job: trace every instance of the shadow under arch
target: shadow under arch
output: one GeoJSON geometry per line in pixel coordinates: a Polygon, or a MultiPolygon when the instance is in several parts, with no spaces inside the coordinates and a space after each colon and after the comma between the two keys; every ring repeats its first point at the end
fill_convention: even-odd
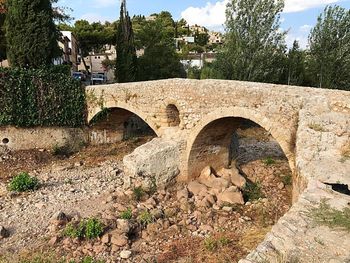
{"type": "Polygon", "coordinates": [[[187,143],[187,148],[185,158],[185,175],[188,181],[198,176],[202,169],[209,164],[213,164],[213,169],[228,166],[230,152],[229,147],[234,131],[239,127],[239,123],[241,119],[252,121],[263,128],[271,134],[273,138],[277,141],[288,161],[291,169],[294,175],[295,169],[295,160],[293,136],[295,131],[291,131],[286,136],[286,127],[281,127],[276,123],[270,120],[258,112],[250,109],[237,107],[230,107],[232,108],[219,109],[209,114],[198,124],[195,127],[190,134],[187,143]]]}
{"type": "Polygon", "coordinates": [[[100,107],[96,108],[91,112],[89,112],[88,119],[88,123],[90,127],[96,119],[100,114],[104,114],[104,112],[109,111],[115,111],[120,110],[119,114],[122,116],[124,115],[125,117],[125,113],[130,113],[138,117],[146,123],[153,131],[156,135],[158,138],[160,135],[159,130],[156,124],[152,121],[148,119],[146,114],[143,112],[131,106],[126,103],[119,103],[115,105],[106,105],[101,109],[100,107]]]}
{"type": "Polygon", "coordinates": [[[141,116],[133,111],[124,108],[118,107],[111,107],[109,108],[105,108],[101,110],[93,116],[89,122],[90,132],[90,141],[98,143],[112,143],[135,137],[147,136],[151,136],[158,137],[157,131],[153,125],[146,122],[145,118],[141,116]]]}

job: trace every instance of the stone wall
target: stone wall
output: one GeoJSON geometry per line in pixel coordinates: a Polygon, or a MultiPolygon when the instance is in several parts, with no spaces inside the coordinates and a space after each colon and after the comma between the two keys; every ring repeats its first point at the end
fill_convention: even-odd
{"type": "Polygon", "coordinates": [[[0,127],[0,145],[7,148],[11,150],[19,150],[42,149],[52,150],[55,146],[60,147],[64,146],[68,147],[73,150],[79,149],[88,142],[86,130],[82,129],[72,128],[67,128],[57,127],[45,128],[41,127],[29,128],[3,127],[0,127]]]}

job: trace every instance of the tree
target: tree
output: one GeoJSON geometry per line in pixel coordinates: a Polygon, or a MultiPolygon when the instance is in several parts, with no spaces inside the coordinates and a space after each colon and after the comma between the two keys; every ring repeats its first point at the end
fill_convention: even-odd
{"type": "Polygon", "coordinates": [[[312,77],[312,85],[322,88],[341,89],[345,89],[350,90],[350,11],[336,5],[334,6],[327,6],[322,14],[318,18],[316,26],[312,29],[309,37],[310,55],[309,54],[308,69],[312,77]]]}
{"type": "Polygon", "coordinates": [[[299,86],[304,85],[305,79],[305,57],[304,53],[306,53],[300,49],[299,43],[296,39],[293,44],[293,46],[289,51],[287,57],[287,84],[290,85],[297,85],[299,86]]]}
{"type": "Polygon", "coordinates": [[[51,65],[53,63],[53,59],[59,57],[61,51],[58,46],[59,33],[53,20],[54,16],[50,0],[7,0],[7,7],[6,29],[7,45],[7,53],[11,66],[18,67],[24,67],[37,68],[43,66],[51,65]]]}
{"type": "MultiPolygon", "coordinates": [[[[144,49],[144,55],[139,58],[138,80],[152,80],[181,77],[186,77],[186,73],[178,55],[176,52],[172,33],[169,33],[169,27],[165,26],[170,24],[169,19],[164,20],[164,16],[158,16],[154,21],[147,21],[137,35],[138,41],[144,49]]],[[[165,17],[169,18],[169,16],[165,16],[165,17]]]]}
{"type": "Polygon", "coordinates": [[[195,34],[195,43],[198,44],[198,45],[203,47],[207,45],[209,40],[209,34],[207,33],[200,33],[199,34],[198,29],[195,34]]]}
{"type": "Polygon", "coordinates": [[[280,32],[280,14],[284,6],[284,0],[263,0],[259,1],[253,0],[231,0],[227,6],[226,13],[226,42],[222,50],[218,55],[215,65],[217,71],[221,72],[226,79],[231,79],[251,81],[272,82],[280,82],[283,74],[283,68],[281,65],[285,56],[285,32],[280,32]]]}
{"type": "Polygon", "coordinates": [[[120,19],[118,24],[117,33],[117,42],[116,46],[117,54],[116,65],[116,69],[115,73],[116,75],[116,79],[119,83],[136,81],[137,69],[137,61],[136,50],[134,44],[134,35],[131,20],[127,12],[126,12],[124,4],[122,3],[120,13],[120,19]]]}

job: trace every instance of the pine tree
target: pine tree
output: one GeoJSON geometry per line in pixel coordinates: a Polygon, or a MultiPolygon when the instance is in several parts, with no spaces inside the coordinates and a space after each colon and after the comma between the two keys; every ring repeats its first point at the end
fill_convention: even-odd
{"type": "Polygon", "coordinates": [[[50,0],[8,0],[7,3],[6,29],[7,45],[7,53],[11,66],[16,67],[36,68],[53,64],[53,59],[59,56],[61,51],[58,46],[59,33],[53,21],[54,17],[53,11],[50,0]]]}
{"type": "Polygon", "coordinates": [[[125,10],[124,2],[122,3],[120,13],[120,18],[117,29],[117,40],[116,49],[117,53],[116,66],[116,79],[118,83],[131,82],[136,81],[137,71],[137,61],[136,50],[134,44],[134,37],[131,20],[128,14],[125,10]]]}
{"type": "Polygon", "coordinates": [[[293,43],[293,47],[289,50],[287,60],[288,61],[287,66],[287,70],[288,74],[287,79],[287,84],[290,85],[296,85],[300,86],[304,84],[305,80],[305,52],[300,49],[299,43],[296,39],[293,43]]]}
{"type": "Polygon", "coordinates": [[[315,27],[311,31],[309,38],[310,53],[308,63],[308,70],[312,77],[312,85],[322,88],[339,89],[343,89],[350,90],[350,10],[334,5],[326,7],[323,13],[318,17],[318,21],[315,27]]]}
{"type": "Polygon", "coordinates": [[[284,0],[263,0],[259,1],[253,0],[230,0],[227,6],[226,13],[226,42],[222,52],[218,54],[214,69],[228,79],[279,83],[284,72],[282,64],[285,59],[285,52],[286,48],[285,41],[285,32],[280,32],[280,14],[283,10],[284,4],[284,0]]]}

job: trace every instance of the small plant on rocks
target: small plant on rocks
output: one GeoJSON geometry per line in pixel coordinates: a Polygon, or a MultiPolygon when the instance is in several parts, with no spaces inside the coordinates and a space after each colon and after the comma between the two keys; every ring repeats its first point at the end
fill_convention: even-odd
{"type": "Polygon", "coordinates": [[[291,175],[284,175],[286,176],[281,176],[281,181],[282,181],[284,185],[288,186],[292,185],[293,182],[292,177],[291,175]]]}
{"type": "Polygon", "coordinates": [[[32,177],[28,174],[29,173],[23,172],[19,174],[12,179],[9,184],[9,190],[11,191],[20,192],[33,191],[39,188],[39,181],[37,178],[33,177],[32,177]]]}
{"type": "Polygon", "coordinates": [[[77,238],[82,239],[84,238],[89,239],[93,239],[98,237],[102,235],[103,233],[103,225],[100,221],[100,220],[94,218],[91,218],[80,221],[79,223],[69,223],[66,227],[63,232],[63,235],[66,236],[73,238],[77,238]]]}
{"type": "Polygon", "coordinates": [[[260,199],[265,197],[262,191],[261,183],[257,182],[256,183],[248,181],[243,189],[243,196],[245,201],[251,201],[260,199]]]}
{"type": "Polygon", "coordinates": [[[120,217],[121,219],[128,220],[132,219],[132,212],[131,208],[128,208],[128,209],[122,212],[121,211],[120,217]]]}
{"type": "Polygon", "coordinates": [[[140,201],[145,194],[145,193],[144,189],[141,186],[133,188],[133,196],[136,201],[140,201]]]}
{"type": "Polygon", "coordinates": [[[340,228],[350,232],[350,208],[346,208],[342,211],[331,208],[329,204],[327,204],[325,200],[323,200],[318,207],[311,209],[310,213],[315,222],[322,225],[325,225],[331,228],[340,228]]]}
{"type": "Polygon", "coordinates": [[[143,211],[139,214],[138,219],[139,223],[144,227],[145,227],[149,224],[153,222],[154,222],[154,218],[152,214],[149,211],[145,210],[143,211]]]}
{"type": "Polygon", "coordinates": [[[274,165],[276,162],[273,158],[269,157],[264,160],[263,161],[265,165],[274,165]]]}

